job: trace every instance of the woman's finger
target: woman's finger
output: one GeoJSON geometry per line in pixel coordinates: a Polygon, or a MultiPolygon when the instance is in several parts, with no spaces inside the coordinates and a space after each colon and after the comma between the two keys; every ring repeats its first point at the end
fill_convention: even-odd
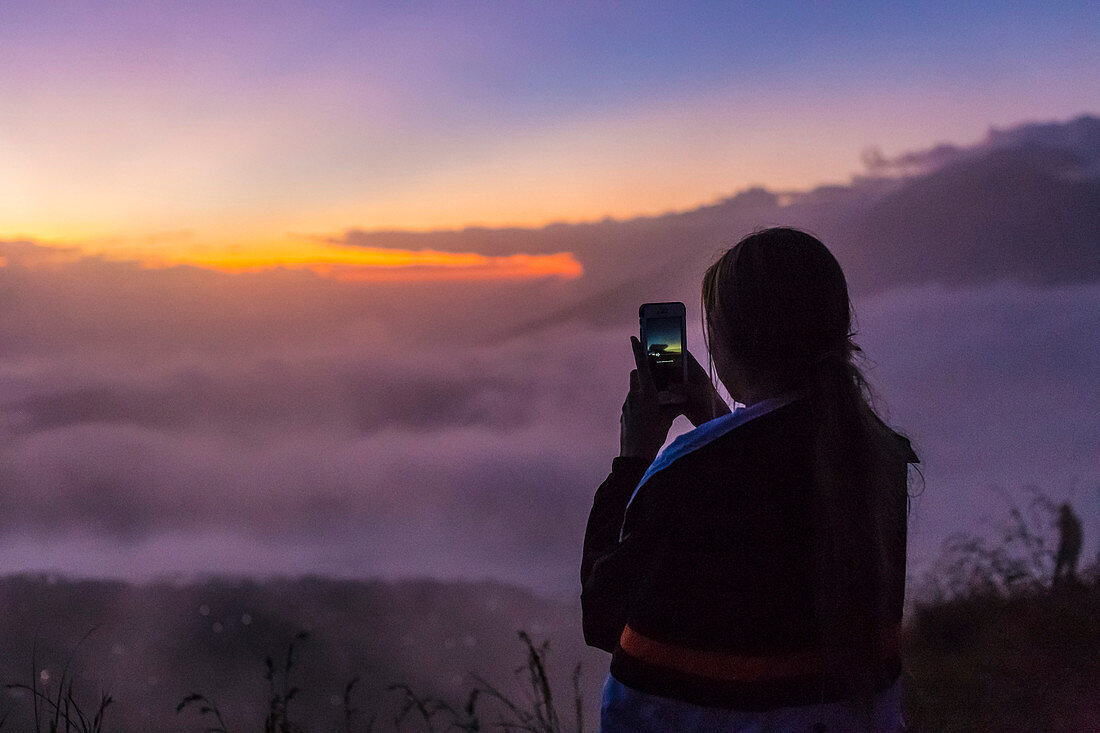
{"type": "Polygon", "coordinates": [[[710,382],[710,377],[707,371],[701,365],[690,351],[685,349],[684,352],[687,359],[687,375],[688,381],[697,383],[703,380],[710,382]]]}
{"type": "Polygon", "coordinates": [[[631,336],[631,344],[636,364],[639,381],[639,391],[648,394],[657,392],[649,367],[648,357],[643,346],[637,337],[631,336]]]}

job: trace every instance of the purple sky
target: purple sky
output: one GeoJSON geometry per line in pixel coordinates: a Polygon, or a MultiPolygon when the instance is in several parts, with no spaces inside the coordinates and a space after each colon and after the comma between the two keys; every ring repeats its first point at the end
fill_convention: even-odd
{"type": "Polygon", "coordinates": [[[304,246],[303,236],[358,228],[428,228],[592,220],[691,208],[755,184],[794,189],[849,179],[867,145],[892,155],[942,142],[975,143],[993,126],[1093,112],[1100,92],[1100,10],[1091,2],[889,5],[878,3],[454,3],[430,7],[401,3],[285,2],[27,2],[12,0],[0,6],[0,235],[33,237],[120,256],[197,258],[206,248],[304,246]]]}

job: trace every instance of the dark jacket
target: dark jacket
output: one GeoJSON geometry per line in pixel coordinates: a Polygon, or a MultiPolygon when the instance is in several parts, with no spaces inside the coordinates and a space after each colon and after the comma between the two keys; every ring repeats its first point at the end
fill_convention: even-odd
{"type": "MultiPolygon", "coordinates": [[[[623,684],[644,692],[700,704],[755,710],[826,701],[840,694],[823,688],[820,659],[821,633],[814,612],[812,425],[807,400],[798,400],[745,423],[651,475],[631,503],[624,528],[625,508],[647,467],[643,460],[615,458],[611,473],[597,491],[587,526],[581,571],[584,634],[588,644],[612,652],[611,673],[623,684]]],[[[885,488],[897,519],[887,539],[890,626],[901,622],[904,588],[907,487],[907,461],[916,459],[905,440],[896,435],[898,450],[894,484],[885,488]]],[[[883,687],[894,681],[901,666],[894,653],[884,662],[883,687]]]]}

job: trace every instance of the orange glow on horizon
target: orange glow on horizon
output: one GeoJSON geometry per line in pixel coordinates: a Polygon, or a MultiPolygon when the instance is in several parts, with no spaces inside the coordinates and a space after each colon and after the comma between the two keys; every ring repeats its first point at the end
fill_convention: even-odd
{"type": "Polygon", "coordinates": [[[479,261],[460,266],[419,263],[401,266],[336,265],[329,268],[313,267],[315,271],[345,282],[389,282],[431,280],[472,280],[527,279],[546,277],[556,277],[566,279],[574,279],[583,275],[583,266],[569,253],[558,253],[547,255],[534,255],[520,254],[497,257],[474,255],[479,261]]]}
{"type": "Polygon", "coordinates": [[[226,272],[253,272],[278,268],[308,270],[325,277],[347,282],[524,279],[551,277],[573,279],[583,275],[583,266],[569,252],[537,255],[521,253],[493,256],[470,252],[454,252],[358,247],[319,243],[262,248],[230,249],[205,253],[184,254],[174,261],[162,264],[150,259],[145,264],[153,267],[174,264],[189,264],[226,272]]]}
{"type": "MultiPolygon", "coordinates": [[[[84,245],[56,242],[34,242],[34,251],[18,258],[20,265],[33,268],[69,263],[85,257],[138,263],[143,268],[160,269],[178,266],[192,266],[227,273],[258,272],[277,269],[310,271],[320,276],[344,282],[402,282],[448,280],[509,280],[547,278],[575,279],[583,275],[583,266],[571,253],[487,255],[474,252],[456,252],[349,246],[318,241],[305,241],[243,246],[200,246],[185,244],[169,246],[131,245],[121,246],[116,242],[84,245]]],[[[9,264],[5,257],[0,267],[9,264]]]]}

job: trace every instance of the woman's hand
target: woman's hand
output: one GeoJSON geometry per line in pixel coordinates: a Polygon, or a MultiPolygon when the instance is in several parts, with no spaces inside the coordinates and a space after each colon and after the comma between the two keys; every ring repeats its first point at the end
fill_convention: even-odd
{"type": "Polygon", "coordinates": [[[681,411],[680,406],[663,406],[658,403],[658,393],[653,381],[645,351],[639,340],[632,336],[631,343],[637,368],[630,372],[630,388],[623,405],[620,423],[620,456],[638,458],[652,463],[664,442],[674,419],[681,411]]]}
{"type": "Polygon", "coordinates": [[[685,351],[687,362],[687,381],[682,390],[686,400],[682,406],[682,413],[695,427],[714,418],[730,413],[730,408],[717,391],[709,375],[690,352],[685,351]]]}
{"type": "Polygon", "coordinates": [[[695,426],[730,412],[730,408],[718,393],[708,374],[690,352],[685,352],[687,363],[687,382],[675,391],[685,399],[668,405],[660,404],[645,350],[637,338],[630,337],[636,365],[630,374],[630,389],[622,408],[620,442],[620,456],[641,458],[651,463],[664,443],[675,417],[682,414],[695,426]]]}

